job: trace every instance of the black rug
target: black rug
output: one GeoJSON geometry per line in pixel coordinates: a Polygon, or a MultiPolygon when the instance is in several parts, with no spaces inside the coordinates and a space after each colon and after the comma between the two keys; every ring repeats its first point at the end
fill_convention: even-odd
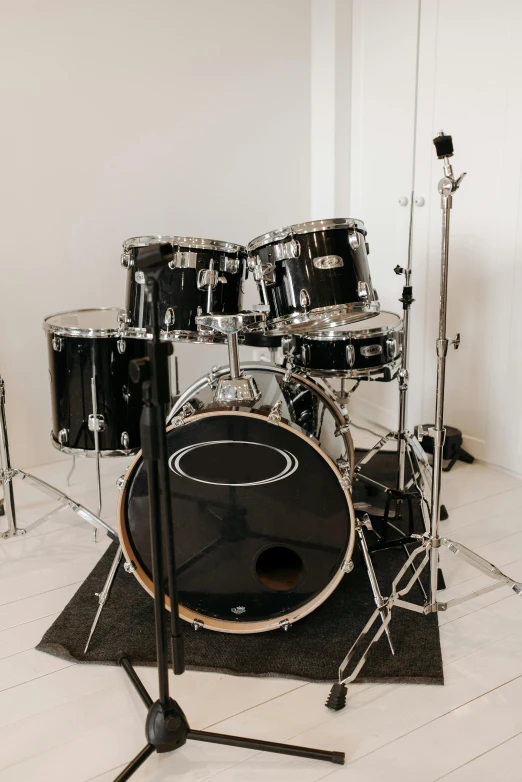
{"type": "MultiPolygon", "coordinates": [[[[359,554],[355,553],[355,570],[345,577],[330,598],[317,609],[288,630],[246,635],[224,634],[202,629],[196,632],[184,622],[186,668],[243,675],[288,677],[312,681],[333,681],[337,679],[338,666],[375,608],[365,568],[359,554]]],[[[97,606],[96,592],[101,590],[116,550],[113,544],[45,635],[37,649],[73,661],[101,664],[114,664],[119,652],[125,650],[137,665],[154,665],[156,661],[154,635],[153,601],[133,577],[120,568],[87,655],[83,651],[97,606]]],[[[437,615],[425,616],[396,607],[390,627],[396,654],[392,657],[384,635],[374,647],[357,681],[406,682],[443,684],[443,675],[437,615]]],[[[383,594],[387,594],[392,580],[406,558],[400,549],[376,553],[374,563],[383,594]]],[[[393,486],[397,458],[392,454],[380,453],[365,470],[366,474],[393,486]]],[[[371,497],[363,484],[355,483],[353,500],[383,506],[383,496],[372,491],[371,497]]],[[[408,597],[421,604],[421,593],[417,585],[408,597]]],[[[421,530],[420,512],[415,506],[416,529],[421,530]]]]}

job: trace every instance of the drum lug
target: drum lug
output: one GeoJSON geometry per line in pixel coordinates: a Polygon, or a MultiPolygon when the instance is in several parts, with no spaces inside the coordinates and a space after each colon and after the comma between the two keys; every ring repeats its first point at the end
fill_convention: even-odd
{"type": "Polygon", "coordinates": [[[177,268],[182,269],[193,268],[195,269],[197,265],[197,252],[189,251],[182,251],[178,249],[173,255],[172,260],[168,264],[169,268],[173,269],[177,268]]]}
{"type": "Polygon", "coordinates": [[[127,269],[133,266],[134,262],[131,254],[129,250],[125,249],[121,255],[121,266],[127,269]]]}
{"type": "Polygon", "coordinates": [[[125,352],[126,348],[126,341],[123,339],[119,339],[117,342],[117,348],[119,353],[122,354],[125,352]]]}
{"type": "Polygon", "coordinates": [[[288,619],[284,619],[279,622],[279,627],[285,631],[286,633],[291,626],[291,625],[290,621],[288,619]]]}
{"type": "Polygon", "coordinates": [[[307,366],[310,362],[310,345],[306,343],[302,345],[301,350],[301,360],[303,364],[303,365],[307,366]]]}
{"type": "Polygon", "coordinates": [[[173,326],[175,321],[175,315],[174,308],[170,307],[166,309],[164,321],[167,328],[167,329],[173,326]]]}
{"type": "Polygon", "coordinates": [[[191,625],[194,630],[194,631],[198,631],[200,628],[204,627],[204,623],[203,621],[198,619],[194,619],[191,624],[191,625]]]}
{"type": "Polygon", "coordinates": [[[352,368],[355,362],[355,350],[354,345],[350,344],[346,346],[345,354],[346,360],[346,361],[349,367],[352,368]]]}
{"type": "Polygon", "coordinates": [[[103,415],[99,414],[95,415],[91,414],[88,417],[88,427],[89,431],[94,432],[103,432],[106,427],[106,423],[103,415]]]}
{"type": "Polygon", "coordinates": [[[350,490],[352,482],[351,479],[351,472],[350,465],[349,461],[342,457],[338,459],[337,458],[336,463],[338,468],[341,474],[340,483],[344,490],[350,490]]]}
{"type": "Polygon", "coordinates": [[[63,348],[63,338],[59,336],[54,336],[52,340],[52,346],[54,351],[57,352],[61,352],[63,348]]]}
{"type": "Polygon", "coordinates": [[[208,373],[206,377],[208,384],[211,389],[214,389],[218,381],[218,377],[217,373],[218,367],[214,365],[211,369],[210,373],[208,373]]]}
{"type": "Polygon", "coordinates": [[[65,427],[59,431],[58,436],[58,441],[60,445],[64,445],[67,443],[68,437],[68,431],[65,427]]]}
{"type": "Polygon", "coordinates": [[[268,421],[273,424],[277,425],[281,422],[281,418],[282,400],[278,400],[273,406],[268,416],[268,421]]]}
{"type": "Polygon", "coordinates": [[[301,308],[302,307],[306,310],[310,305],[311,301],[310,296],[307,290],[305,289],[301,289],[299,298],[300,304],[301,308]]]}
{"type": "Polygon", "coordinates": [[[368,302],[370,299],[370,292],[368,283],[364,281],[359,281],[357,289],[358,298],[364,301],[368,302]]]}
{"type": "Polygon", "coordinates": [[[122,328],[126,327],[130,320],[129,311],[123,308],[118,310],[117,318],[118,326],[122,328]]]}
{"type": "Polygon", "coordinates": [[[341,566],[341,571],[346,574],[346,573],[350,573],[354,570],[354,565],[353,561],[349,560],[344,560],[341,566]]]}
{"type": "Polygon", "coordinates": [[[128,432],[124,431],[121,436],[121,444],[124,449],[125,450],[129,450],[130,439],[129,436],[128,432]]]}
{"type": "Polygon", "coordinates": [[[116,484],[117,488],[121,491],[125,488],[127,482],[124,475],[122,475],[116,480],[116,484]]]}
{"type": "Polygon", "coordinates": [[[206,291],[210,288],[214,289],[219,282],[225,284],[228,280],[224,277],[219,275],[219,271],[214,269],[200,269],[198,273],[197,284],[198,289],[206,291]]]}
{"type": "Polygon", "coordinates": [[[185,423],[186,419],[193,415],[195,411],[194,407],[190,403],[186,403],[183,407],[181,411],[173,418],[170,425],[176,428],[181,426],[185,423]]]}
{"type": "Polygon", "coordinates": [[[347,420],[346,423],[336,428],[334,435],[337,437],[341,436],[350,431],[351,424],[350,420],[347,420]]]}
{"type": "Polygon", "coordinates": [[[348,239],[351,249],[356,250],[358,249],[361,243],[361,239],[358,231],[354,224],[352,231],[349,235],[349,239],[348,239]]]}
{"type": "Polygon", "coordinates": [[[293,338],[289,335],[283,335],[281,339],[281,346],[282,350],[285,355],[289,353],[292,347],[293,338]]]}
{"type": "Polygon", "coordinates": [[[222,256],[219,262],[219,266],[220,270],[232,274],[237,274],[240,269],[240,261],[239,257],[233,258],[226,256],[222,256]]]}
{"type": "Polygon", "coordinates": [[[301,250],[299,241],[292,237],[290,241],[286,242],[282,242],[273,246],[272,250],[277,261],[296,259],[300,256],[301,250]]]}
{"type": "Polygon", "coordinates": [[[386,340],[386,353],[389,360],[394,360],[396,356],[396,351],[397,343],[394,337],[389,336],[386,340]]]}
{"type": "Polygon", "coordinates": [[[137,569],[137,567],[135,563],[131,560],[132,561],[126,561],[123,566],[126,573],[134,573],[137,569]]]}

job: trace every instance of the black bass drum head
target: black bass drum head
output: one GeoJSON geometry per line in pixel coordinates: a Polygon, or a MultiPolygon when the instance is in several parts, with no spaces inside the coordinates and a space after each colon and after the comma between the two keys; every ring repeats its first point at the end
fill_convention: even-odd
{"type": "MultiPolygon", "coordinates": [[[[354,540],[354,514],[350,494],[340,481],[340,473],[328,457],[306,435],[284,423],[273,424],[262,414],[236,411],[211,411],[195,415],[181,426],[167,431],[169,470],[181,616],[188,621],[201,620],[206,628],[227,632],[248,633],[278,628],[281,621],[295,622],[323,602],[343,578],[342,563],[351,559],[354,540]]],[[[152,578],[147,475],[140,455],[129,468],[119,504],[120,537],[125,556],[136,565],[135,576],[152,595],[152,578]]],[[[166,603],[168,607],[168,589],[165,583],[166,603]]]]}

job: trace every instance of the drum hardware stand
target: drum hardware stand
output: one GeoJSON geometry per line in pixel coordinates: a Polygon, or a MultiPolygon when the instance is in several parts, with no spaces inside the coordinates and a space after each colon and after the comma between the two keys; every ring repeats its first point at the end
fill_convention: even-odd
{"type": "Polygon", "coordinates": [[[68,507],[83,519],[91,524],[94,528],[101,527],[112,540],[119,540],[116,532],[105,522],[86,508],[43,480],[12,466],[10,461],[5,408],[5,381],[0,377],[0,453],[1,479],[3,484],[5,507],[8,525],[7,531],[0,536],[5,539],[25,534],[27,530],[35,527],[53,515],[64,510],[68,507]],[[59,503],[59,507],[41,517],[24,529],[17,527],[15,501],[13,487],[13,477],[19,477],[59,503]]]}
{"type": "Polygon", "coordinates": [[[164,618],[164,551],[167,559],[167,575],[171,605],[170,618],[170,637],[173,672],[176,676],[184,673],[184,650],[179,613],[175,556],[174,533],[169,485],[168,460],[165,420],[170,399],[168,365],[168,356],[171,345],[160,341],[157,282],[153,275],[154,270],[162,267],[165,256],[173,254],[172,245],[161,244],[140,248],[137,254],[135,265],[146,273],[146,295],[151,308],[152,338],[148,345],[148,357],[130,362],[131,379],[142,384],[144,406],[141,419],[142,449],[147,471],[149,488],[149,508],[154,591],[154,603],[158,668],[159,699],[153,702],[126,654],[121,654],[118,660],[148,710],[145,729],[147,744],[118,776],[115,782],[126,782],[154,751],[161,753],[177,750],[189,739],[329,761],[340,764],[344,763],[344,753],[312,749],[191,729],[186,717],[178,703],[170,697],[169,688],[168,638],[164,618]]]}
{"type": "MultiPolygon", "coordinates": [[[[391,619],[391,611],[394,606],[419,613],[425,616],[440,612],[505,586],[509,587],[516,595],[522,596],[522,584],[509,577],[493,564],[461,544],[439,534],[440,502],[444,440],[446,431],[444,424],[444,408],[446,361],[449,344],[457,348],[461,338],[448,339],[446,334],[447,322],[450,216],[454,194],[458,189],[465,175],[455,179],[450,161],[453,151],[452,138],[441,132],[434,140],[438,159],[444,159],[444,175],[437,185],[441,197],[442,225],[439,331],[436,343],[437,369],[435,423],[427,432],[420,430],[419,435],[428,434],[433,440],[433,475],[430,511],[430,528],[422,535],[413,535],[419,544],[399,571],[392,584],[391,595],[385,600],[388,611],[386,627],[391,619]],[[440,550],[442,546],[491,579],[492,583],[446,602],[439,602],[437,598],[439,571],[440,550]],[[422,606],[402,599],[410,590],[426,567],[429,573],[429,585],[428,598],[422,606]],[[399,583],[412,563],[415,567],[415,572],[403,588],[399,590],[399,583]]],[[[338,683],[333,686],[330,696],[333,704],[329,708],[343,708],[346,700],[347,684],[354,680],[365,663],[372,645],[378,641],[384,631],[384,622],[367,644],[358,662],[349,677],[343,678],[348,665],[358,648],[366,643],[366,639],[379,614],[375,611],[340,666],[338,683]]]]}
{"type": "Polygon", "coordinates": [[[263,312],[248,312],[231,315],[212,314],[197,316],[196,321],[199,330],[206,330],[211,329],[227,335],[229,359],[229,377],[220,377],[217,381],[214,398],[216,402],[228,405],[234,403],[247,405],[255,403],[261,396],[253,377],[241,371],[239,360],[239,333],[247,330],[264,321],[266,316],[263,312]]]}

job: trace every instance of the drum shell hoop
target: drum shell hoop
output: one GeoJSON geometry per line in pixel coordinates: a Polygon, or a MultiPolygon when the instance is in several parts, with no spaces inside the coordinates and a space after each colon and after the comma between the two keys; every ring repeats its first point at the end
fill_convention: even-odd
{"type": "Polygon", "coordinates": [[[81,455],[95,455],[94,432],[89,429],[88,420],[93,411],[91,381],[94,372],[96,379],[97,401],[97,414],[103,416],[104,426],[99,433],[99,446],[102,456],[116,455],[135,452],[140,446],[139,424],[142,406],[141,393],[139,387],[131,382],[128,373],[129,361],[147,355],[146,341],[139,339],[122,339],[118,336],[86,337],[73,336],[61,328],[59,339],[59,351],[53,345],[57,331],[48,330],[47,335],[52,414],[52,442],[55,447],[66,452],[81,455]],[[122,445],[122,435],[127,432],[126,447],[122,445]],[[64,429],[67,434],[65,439],[59,435],[64,429]]]}
{"type": "MultiPolygon", "coordinates": [[[[299,257],[276,261],[275,246],[281,243],[276,241],[256,249],[254,255],[264,265],[273,264],[275,281],[265,285],[270,310],[269,321],[274,323],[291,315],[318,312],[319,318],[323,309],[353,304],[353,312],[346,317],[347,322],[370,316],[364,312],[368,304],[377,302],[371,279],[365,243],[366,232],[362,229],[332,228],[294,236],[299,248],[299,257]],[[321,268],[317,259],[333,258],[337,266],[321,268]],[[362,300],[359,295],[359,283],[367,284],[368,300],[362,300]],[[359,245],[354,249],[350,244],[350,236],[355,232],[359,238],[359,245]],[[301,305],[303,289],[308,294],[309,304],[305,306],[301,305]]],[[[258,288],[261,294],[261,287],[258,282],[258,288]]]]}
{"type": "MultiPolygon", "coordinates": [[[[180,616],[188,622],[202,620],[206,629],[235,633],[254,633],[279,628],[281,622],[287,619],[292,623],[311,612],[331,594],[344,574],[340,567],[326,587],[308,603],[299,607],[297,611],[268,620],[243,622],[229,621],[199,613],[180,604],[180,616]]],[[[118,517],[120,541],[126,558],[137,565],[134,575],[149,594],[153,595],[153,585],[150,577],[138,562],[131,543],[126,518],[129,490],[133,481],[133,477],[141,462],[141,454],[139,454],[128,468],[123,484],[123,488],[120,494],[117,513],[118,517]]],[[[355,537],[355,515],[349,489],[340,484],[346,500],[349,517],[348,544],[343,554],[342,561],[351,561],[355,537]]],[[[267,416],[259,413],[222,410],[216,411],[210,410],[192,416],[185,425],[189,426],[199,420],[217,416],[245,416],[266,422],[267,416]]],[[[281,421],[277,426],[287,428],[296,436],[303,439],[310,447],[315,448],[328,464],[340,481],[341,476],[337,467],[327,455],[313,442],[307,436],[281,421]]],[[[165,597],[166,607],[170,607],[169,597],[165,597]]],[[[175,427],[169,427],[167,431],[171,431],[175,427]]],[[[173,505],[173,514],[177,513],[173,505]]]]}
{"type": "MultiPolygon", "coordinates": [[[[204,339],[199,339],[195,318],[199,314],[217,313],[234,314],[242,310],[242,282],[244,278],[246,253],[244,249],[238,252],[231,253],[199,247],[193,248],[187,247],[182,249],[191,254],[191,265],[186,268],[170,267],[167,262],[158,277],[160,327],[175,341],[213,341],[213,334],[204,339]],[[212,268],[227,282],[219,281],[210,292],[210,311],[208,306],[209,298],[207,290],[198,288],[198,274],[212,268]],[[227,271],[225,267],[228,263],[237,266],[237,272],[227,271]],[[174,321],[167,326],[166,321],[169,314],[174,321]]],[[[127,268],[126,294],[127,327],[131,329],[143,329],[150,325],[151,318],[149,306],[145,300],[145,285],[138,281],[134,262],[127,268]]],[[[131,248],[130,252],[133,259],[138,248],[131,248]]],[[[223,341],[220,337],[215,341],[223,341]]]]}

